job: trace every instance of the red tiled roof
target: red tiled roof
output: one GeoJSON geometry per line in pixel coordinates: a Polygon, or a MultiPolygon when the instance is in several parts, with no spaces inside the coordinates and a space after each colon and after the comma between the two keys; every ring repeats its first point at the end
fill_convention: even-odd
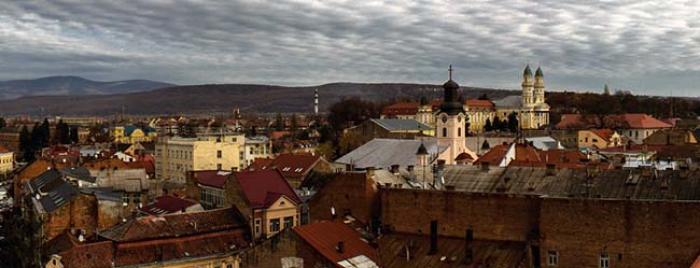
{"type": "Polygon", "coordinates": [[[472,100],[466,100],[464,104],[468,107],[473,108],[494,108],[495,105],[494,104],[492,101],[488,100],[470,99],[472,100]]]}
{"type": "MultiPolygon", "coordinates": [[[[633,128],[637,129],[660,128],[669,128],[673,126],[646,114],[617,114],[615,115],[606,115],[603,119],[604,126],[611,128],[633,128]]],[[[586,116],[585,118],[579,114],[563,114],[560,121],[556,126],[557,129],[586,128],[591,128],[600,125],[600,120],[598,117],[591,115],[586,116]]]]}
{"type": "Polygon", "coordinates": [[[397,103],[383,108],[381,112],[382,115],[414,115],[418,112],[419,104],[420,103],[414,102],[404,102],[400,103],[397,103]]]}
{"type": "Polygon", "coordinates": [[[198,183],[212,187],[223,188],[228,178],[233,172],[218,170],[205,170],[203,171],[194,171],[194,175],[198,183]]]}
{"type": "Polygon", "coordinates": [[[242,227],[246,225],[239,212],[234,208],[211,210],[206,211],[175,214],[167,214],[156,216],[149,216],[131,220],[102,231],[100,236],[113,241],[121,242],[138,241],[176,237],[180,237],[202,233],[219,231],[242,227]]]}
{"type": "Polygon", "coordinates": [[[596,135],[604,140],[604,141],[609,142],[612,138],[615,132],[613,130],[609,129],[605,128],[607,129],[592,129],[588,130],[590,131],[596,135]]]}
{"type": "Polygon", "coordinates": [[[256,171],[249,171],[235,172],[233,175],[240,185],[252,208],[257,209],[262,208],[266,208],[270,205],[268,201],[269,194],[279,194],[284,195],[300,205],[300,200],[288,182],[282,177],[281,173],[276,170],[258,170],[256,171]]]}
{"type": "Polygon", "coordinates": [[[379,263],[379,258],[376,250],[367,243],[358,232],[345,224],[341,221],[325,221],[294,227],[293,231],[306,242],[329,261],[337,264],[337,262],[361,255],[364,255],[376,263],[379,263]],[[341,240],[344,244],[344,248],[343,253],[339,253],[336,249],[337,245],[341,240]]]}
{"type": "Polygon", "coordinates": [[[322,158],[318,155],[300,154],[281,154],[275,158],[272,164],[277,167],[285,178],[290,179],[288,178],[303,177],[310,170],[315,166],[315,164],[322,158]]]}
{"type": "MultiPolygon", "coordinates": [[[[541,151],[532,146],[523,144],[517,144],[515,148],[515,158],[507,166],[541,167],[544,167],[548,164],[554,164],[559,168],[568,168],[575,169],[584,168],[588,165],[580,160],[586,158],[585,154],[577,150],[553,150],[541,151]]],[[[483,162],[487,162],[492,166],[498,166],[504,158],[511,145],[507,144],[503,144],[492,148],[490,151],[480,157],[474,164],[478,165],[483,162]]]]}
{"type": "Polygon", "coordinates": [[[179,212],[197,204],[195,201],[169,195],[157,197],[156,201],[138,210],[151,215],[157,215],[171,213],[179,212]]]}
{"type": "Polygon", "coordinates": [[[600,120],[596,116],[589,115],[584,118],[581,114],[562,114],[560,122],[554,127],[557,129],[578,129],[591,128],[600,125],[600,120]]]}
{"type": "Polygon", "coordinates": [[[611,118],[620,117],[624,120],[630,128],[639,128],[643,129],[650,128],[669,128],[673,125],[661,121],[646,114],[624,114],[622,115],[614,116],[610,116],[611,118]]]}
{"type": "Polygon", "coordinates": [[[124,266],[151,263],[186,258],[193,258],[230,252],[235,249],[241,249],[249,246],[249,242],[245,240],[244,228],[239,228],[235,229],[208,233],[202,233],[190,236],[146,241],[122,243],[117,243],[115,266],[124,266]]]}
{"type": "Polygon", "coordinates": [[[475,165],[479,165],[484,162],[488,162],[492,166],[498,166],[502,160],[505,156],[510,146],[509,144],[501,144],[491,148],[488,152],[487,152],[477,159],[474,163],[475,165]]]}
{"type": "Polygon", "coordinates": [[[1,145],[0,146],[0,154],[11,152],[10,150],[5,147],[1,145]]]}
{"type": "Polygon", "coordinates": [[[248,168],[248,169],[257,170],[262,170],[266,169],[273,163],[274,159],[270,158],[255,158],[255,159],[248,168]]]}
{"type": "Polygon", "coordinates": [[[469,161],[473,160],[472,156],[469,154],[465,152],[464,152],[460,154],[455,158],[455,161],[469,161]]]}

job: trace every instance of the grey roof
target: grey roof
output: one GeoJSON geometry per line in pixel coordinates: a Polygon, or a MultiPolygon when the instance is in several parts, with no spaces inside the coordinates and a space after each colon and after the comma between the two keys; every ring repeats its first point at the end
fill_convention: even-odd
{"type": "MultiPolygon", "coordinates": [[[[421,143],[421,140],[380,139],[374,139],[334,161],[337,163],[346,164],[353,164],[356,168],[363,169],[368,167],[383,168],[388,168],[394,165],[399,165],[405,167],[411,165],[416,166],[418,163],[416,153],[421,143]]],[[[447,147],[437,146],[435,139],[427,139],[423,141],[426,148],[431,155],[431,159],[434,159],[439,153],[444,151],[447,147]]]]}
{"type": "Polygon", "coordinates": [[[50,169],[33,179],[27,182],[30,191],[32,195],[31,197],[39,212],[51,213],[70,201],[75,196],[79,194],[78,190],[74,186],[62,179],[62,174],[58,171],[54,169],[50,169]]]}
{"type": "Polygon", "coordinates": [[[499,100],[493,101],[494,104],[497,109],[500,108],[517,108],[521,107],[522,101],[522,96],[516,95],[511,95],[499,100]]]}
{"type": "Polygon", "coordinates": [[[89,188],[80,188],[79,191],[84,194],[95,195],[98,200],[105,200],[118,202],[122,202],[122,195],[123,191],[118,191],[111,187],[91,187],[89,188]]]}
{"type": "Polygon", "coordinates": [[[96,177],[92,176],[91,175],[89,171],[84,167],[68,167],[70,168],[65,168],[60,170],[60,173],[69,178],[84,181],[91,183],[95,183],[96,181],[96,177]]]}
{"type": "Polygon", "coordinates": [[[624,169],[602,170],[592,173],[591,178],[587,180],[587,170],[569,169],[556,170],[552,175],[548,175],[545,168],[519,167],[490,167],[488,171],[483,171],[477,166],[447,166],[444,171],[445,185],[453,187],[457,191],[477,193],[502,193],[564,198],[593,198],[616,199],[649,200],[671,200],[700,201],[700,170],[673,170],[643,171],[639,169],[624,169]]]}
{"type": "Polygon", "coordinates": [[[381,127],[390,131],[400,131],[402,130],[407,131],[411,130],[415,131],[422,130],[429,130],[433,128],[414,119],[369,119],[381,127]]]}
{"type": "Polygon", "coordinates": [[[564,149],[564,148],[558,141],[551,137],[547,136],[544,136],[540,137],[532,137],[526,138],[526,141],[531,142],[532,142],[534,147],[540,150],[545,150],[564,149]]]}

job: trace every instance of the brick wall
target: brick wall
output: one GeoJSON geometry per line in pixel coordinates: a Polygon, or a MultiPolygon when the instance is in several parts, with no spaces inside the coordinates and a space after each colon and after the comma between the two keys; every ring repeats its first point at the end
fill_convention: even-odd
{"type": "Polygon", "coordinates": [[[430,234],[430,223],[433,219],[438,221],[438,234],[447,236],[463,237],[467,228],[473,228],[475,239],[501,240],[512,241],[526,241],[528,234],[537,229],[537,212],[540,199],[533,197],[511,197],[499,194],[472,194],[460,192],[424,190],[394,189],[381,189],[382,209],[382,224],[397,232],[420,234],[430,234]]]}
{"type": "Polygon", "coordinates": [[[559,267],[597,267],[600,254],[605,253],[609,256],[611,267],[673,267],[686,268],[690,266],[700,253],[700,234],[696,228],[700,222],[700,203],[682,202],[656,202],[640,201],[580,199],[544,199],[541,210],[541,244],[542,260],[546,260],[548,250],[559,252],[559,267]]]}
{"type": "Polygon", "coordinates": [[[292,257],[297,256],[297,243],[295,236],[291,230],[286,229],[277,235],[263,242],[258,244],[242,253],[241,254],[241,268],[277,268],[281,267],[281,258],[292,257]]]}
{"type": "Polygon", "coordinates": [[[377,188],[373,181],[364,173],[339,173],[308,201],[310,222],[315,222],[328,220],[332,220],[331,213],[331,207],[335,208],[336,214],[341,217],[347,211],[359,220],[365,223],[370,223],[373,217],[378,216],[379,208],[377,188]]]}

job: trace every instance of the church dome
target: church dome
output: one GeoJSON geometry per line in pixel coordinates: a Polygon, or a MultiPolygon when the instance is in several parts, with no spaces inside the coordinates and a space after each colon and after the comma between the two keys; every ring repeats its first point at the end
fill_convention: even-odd
{"type": "Polygon", "coordinates": [[[532,76],[532,72],[529,65],[527,65],[525,69],[523,74],[528,76],[532,76]]]}
{"type": "Polygon", "coordinates": [[[459,87],[459,85],[457,83],[450,79],[445,84],[444,82],[443,87],[445,90],[452,89],[458,89],[459,87]]]}
{"type": "Polygon", "coordinates": [[[538,67],[535,74],[536,77],[543,77],[543,72],[540,67],[538,67]]]}

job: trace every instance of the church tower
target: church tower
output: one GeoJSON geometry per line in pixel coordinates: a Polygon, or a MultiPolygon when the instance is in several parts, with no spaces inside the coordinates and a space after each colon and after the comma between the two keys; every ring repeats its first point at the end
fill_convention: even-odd
{"type": "Polygon", "coordinates": [[[435,133],[438,146],[448,148],[439,155],[438,159],[445,160],[445,164],[454,164],[457,156],[462,153],[467,153],[473,156],[475,155],[466,147],[466,135],[467,131],[465,128],[467,119],[463,104],[458,101],[458,93],[459,85],[452,80],[452,69],[450,65],[449,74],[449,80],[443,85],[444,91],[444,98],[443,102],[440,106],[436,116],[436,129],[435,133]]]}
{"type": "Polygon", "coordinates": [[[534,90],[534,96],[535,100],[534,103],[537,104],[545,103],[545,90],[543,72],[539,65],[535,73],[534,90]]]}
{"type": "Polygon", "coordinates": [[[531,107],[534,102],[533,99],[533,79],[531,70],[529,66],[530,65],[527,65],[524,71],[523,76],[523,80],[521,85],[522,89],[522,104],[523,108],[531,107]]]}

